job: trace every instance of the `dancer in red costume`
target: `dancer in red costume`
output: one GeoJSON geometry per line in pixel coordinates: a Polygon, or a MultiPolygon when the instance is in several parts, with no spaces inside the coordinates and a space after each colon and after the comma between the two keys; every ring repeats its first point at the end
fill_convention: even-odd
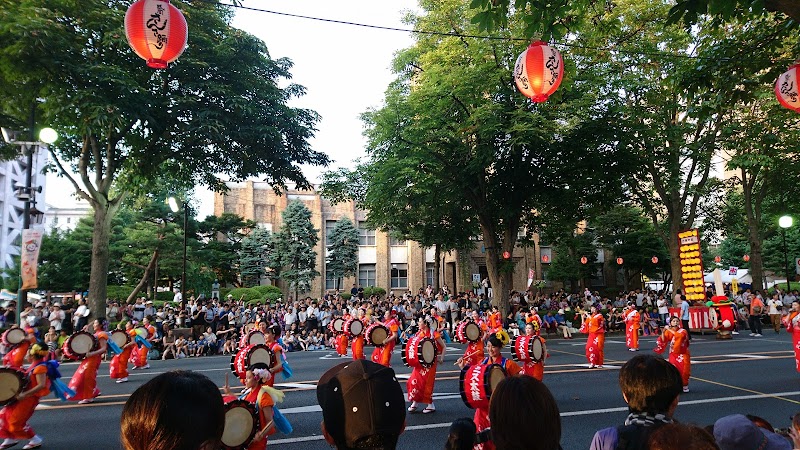
{"type": "Polygon", "coordinates": [[[590,313],[584,313],[586,315],[583,323],[579,331],[582,333],[589,333],[585,350],[587,359],[591,368],[602,368],[604,360],[604,346],[605,334],[604,319],[595,306],[591,306],[590,313]]]}
{"type": "Polygon", "coordinates": [[[526,324],[532,324],[534,328],[535,335],[540,335],[540,331],[542,326],[542,321],[541,317],[534,308],[526,314],[525,320],[526,324]]]}
{"type": "Polygon", "coordinates": [[[800,373],[800,301],[796,300],[792,302],[791,309],[788,315],[784,316],[783,322],[788,331],[792,336],[793,345],[796,365],[796,370],[800,373]]]}
{"type": "Polygon", "coordinates": [[[255,368],[246,371],[246,375],[243,381],[245,388],[238,397],[232,395],[226,379],[226,383],[223,387],[224,401],[229,401],[239,398],[255,405],[259,415],[259,420],[260,428],[256,433],[251,442],[246,448],[248,450],[265,450],[267,446],[267,437],[275,433],[276,429],[273,419],[275,400],[271,395],[279,395],[282,400],[283,394],[276,390],[268,387],[274,378],[270,372],[265,368],[255,368]]]}
{"type": "MultiPolygon", "coordinates": [[[[364,349],[365,341],[365,337],[363,331],[366,328],[367,322],[365,318],[365,310],[358,308],[357,318],[361,320],[364,325],[362,329],[362,333],[357,336],[352,336],[352,340],[351,347],[352,355],[354,360],[365,359],[364,349]]],[[[350,332],[347,329],[346,332],[350,332]]]]}
{"type": "MultiPolygon", "coordinates": [[[[515,362],[502,356],[501,352],[503,347],[508,340],[508,335],[503,331],[490,335],[487,341],[489,356],[482,360],[480,364],[487,365],[496,364],[502,366],[506,373],[506,377],[517,376],[523,373],[523,369],[515,362]]],[[[489,412],[487,408],[476,408],[473,420],[479,432],[490,428],[489,412]]],[[[474,448],[480,450],[492,450],[496,447],[490,442],[476,445],[474,448]]],[[[530,323],[526,328],[532,329],[530,323]]],[[[462,369],[467,365],[459,365],[462,369]]]]}
{"type": "Polygon", "coordinates": [[[641,319],[640,314],[636,308],[635,305],[629,304],[627,308],[623,313],[623,318],[626,325],[626,345],[630,351],[639,351],[639,341],[638,343],[641,319]]]}
{"type": "Polygon", "coordinates": [[[265,336],[265,344],[274,352],[275,360],[272,367],[266,369],[272,376],[268,379],[264,380],[263,384],[272,387],[276,376],[283,371],[282,360],[282,354],[283,350],[277,340],[280,337],[281,331],[280,325],[274,325],[267,327],[265,322],[259,322],[259,328],[265,336]]]}
{"type": "MultiPolygon", "coordinates": [[[[149,369],[148,357],[149,349],[145,346],[138,346],[138,344],[136,349],[132,351],[132,361],[134,365],[131,370],[142,369],[149,369]]],[[[147,331],[147,335],[141,337],[148,341],[153,341],[156,336],[156,329],[150,324],[149,319],[145,317],[142,323],[142,327],[147,331]]]]}
{"type": "Polygon", "coordinates": [[[432,398],[435,380],[437,366],[444,361],[444,356],[446,347],[439,332],[431,330],[434,319],[430,316],[423,317],[419,318],[418,323],[419,330],[417,336],[434,339],[437,349],[437,356],[433,364],[427,368],[414,368],[407,382],[408,400],[412,402],[408,409],[409,412],[413,413],[418,411],[420,402],[428,405],[421,411],[426,414],[435,412],[436,409],[432,398]]]}
{"type": "Polygon", "coordinates": [[[69,399],[72,400],[79,400],[78,404],[85,404],[93,402],[96,397],[100,395],[100,391],[96,387],[96,378],[102,355],[106,352],[107,348],[108,334],[104,331],[105,321],[102,319],[96,319],[93,323],[94,335],[98,342],[98,349],[88,352],[70,381],[69,387],[77,394],[69,399]]]}
{"type": "Polygon", "coordinates": [[[372,354],[372,361],[379,364],[389,367],[391,367],[391,356],[394,350],[398,335],[399,335],[399,324],[396,318],[396,311],[392,310],[387,310],[384,315],[383,325],[389,330],[389,334],[384,342],[382,346],[375,348],[372,354]]]}
{"type": "Polygon", "coordinates": [[[50,380],[47,376],[47,366],[42,363],[49,353],[47,347],[42,347],[38,344],[33,344],[30,348],[28,355],[31,365],[26,372],[29,379],[29,383],[25,390],[18,394],[15,401],[5,406],[0,413],[0,437],[5,439],[0,445],[0,449],[6,449],[17,445],[20,439],[30,439],[29,443],[25,445],[22,449],[32,449],[41,447],[42,439],[34,431],[28,423],[34,412],[41,398],[49,393],[50,380]]]}
{"type": "Polygon", "coordinates": [[[465,366],[479,364],[485,357],[485,352],[484,341],[488,338],[487,325],[480,319],[477,311],[472,311],[472,320],[477,324],[481,331],[481,335],[477,341],[468,343],[463,356],[456,361],[456,364],[465,366]]]}
{"type": "Polygon", "coordinates": [[[132,322],[128,321],[125,325],[126,329],[125,331],[131,339],[122,349],[122,353],[114,355],[109,365],[110,374],[110,378],[118,380],[115,383],[123,383],[128,381],[128,364],[131,354],[136,346],[134,339],[136,335],[132,322]]]}
{"type": "Polygon", "coordinates": [[[502,318],[497,306],[492,306],[492,311],[489,315],[488,319],[488,323],[489,333],[492,334],[498,332],[502,327],[502,318]]]}
{"type": "Polygon", "coordinates": [[[36,330],[32,328],[28,327],[25,330],[26,334],[26,338],[21,342],[13,347],[9,352],[4,355],[2,361],[4,366],[18,369],[22,369],[27,355],[32,344],[36,342],[36,330]]]}
{"type": "MultiPolygon", "coordinates": [[[[543,381],[544,365],[544,359],[547,355],[547,351],[545,346],[543,354],[543,358],[540,362],[535,362],[531,360],[524,361],[522,368],[523,373],[540,381],[543,381]]],[[[540,329],[536,330],[532,322],[525,325],[525,336],[534,336],[539,335],[540,329]]],[[[543,345],[547,342],[545,339],[540,337],[543,345]]]]}
{"type": "Polygon", "coordinates": [[[691,371],[688,330],[682,328],[680,319],[676,316],[670,318],[669,326],[664,330],[662,334],[657,340],[657,345],[654,351],[659,354],[663,353],[671,341],[671,346],[669,356],[669,362],[677,368],[681,375],[683,386],[683,392],[690,392],[688,387],[691,371]]]}

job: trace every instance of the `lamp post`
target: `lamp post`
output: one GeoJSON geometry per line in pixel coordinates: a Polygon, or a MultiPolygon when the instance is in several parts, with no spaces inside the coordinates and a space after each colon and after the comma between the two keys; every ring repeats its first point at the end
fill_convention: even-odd
{"type": "MultiPolygon", "coordinates": [[[[26,166],[25,185],[21,187],[17,187],[17,198],[24,201],[23,214],[22,234],[26,230],[30,228],[31,222],[31,205],[35,203],[35,192],[41,192],[41,187],[34,189],[32,185],[33,156],[41,146],[54,143],[58,137],[57,132],[51,128],[44,128],[40,130],[39,136],[39,140],[35,142],[35,112],[36,104],[32,106],[29,124],[29,141],[18,141],[16,138],[19,133],[3,128],[2,135],[6,143],[17,145],[21,147],[22,154],[26,156],[26,166]]],[[[20,315],[22,306],[27,304],[27,290],[22,289],[22,284],[20,279],[20,287],[18,290],[18,299],[16,307],[16,323],[20,324],[20,315]]],[[[34,208],[37,214],[40,212],[34,208]]],[[[19,253],[22,255],[22,248],[19,253]]]]}
{"type": "MultiPolygon", "coordinates": [[[[188,223],[187,204],[184,200],[183,204],[183,252],[182,263],[181,286],[181,310],[185,309],[186,303],[186,289],[185,291],[186,282],[187,246],[187,233],[188,223]]],[[[175,197],[169,197],[168,200],[169,205],[172,212],[178,212],[179,206],[175,197]]]]}
{"type": "Polygon", "coordinates": [[[779,225],[782,230],[782,235],[784,254],[784,263],[786,272],[787,284],[787,292],[791,292],[790,277],[790,273],[788,261],[788,250],[786,242],[786,229],[792,227],[793,223],[793,217],[786,215],[779,217],[779,225]]]}

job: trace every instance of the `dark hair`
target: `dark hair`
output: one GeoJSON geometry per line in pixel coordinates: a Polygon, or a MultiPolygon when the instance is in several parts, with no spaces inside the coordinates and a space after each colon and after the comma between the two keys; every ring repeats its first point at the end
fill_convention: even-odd
{"type": "Polygon", "coordinates": [[[222,397],[216,385],[204,375],[189,371],[170,371],[157,376],[134,391],[123,407],[121,418],[121,441],[125,450],[196,450],[206,443],[211,443],[213,448],[219,448],[224,428],[225,415],[222,397]]]}
{"type": "Polygon", "coordinates": [[[492,434],[495,447],[499,450],[556,450],[560,449],[561,427],[560,413],[556,402],[546,385],[530,376],[523,375],[515,377],[509,377],[501,381],[492,393],[489,409],[489,419],[492,426],[492,434]]]}
{"type": "Polygon", "coordinates": [[[472,419],[468,418],[457,418],[451,425],[449,431],[448,439],[444,446],[445,450],[470,450],[474,447],[477,433],[476,426],[472,419]]]}
{"type": "Polygon", "coordinates": [[[662,414],[668,411],[669,407],[682,391],[682,379],[678,370],[670,363],[659,357],[651,355],[638,355],[627,361],[620,369],[619,378],[620,388],[626,399],[630,410],[639,413],[662,414]]]}
{"type": "Polygon", "coordinates": [[[654,428],[651,433],[648,439],[646,448],[650,450],[670,450],[674,449],[691,450],[718,450],[719,448],[713,435],[709,433],[706,429],[693,425],[674,423],[670,423],[654,428]]]}

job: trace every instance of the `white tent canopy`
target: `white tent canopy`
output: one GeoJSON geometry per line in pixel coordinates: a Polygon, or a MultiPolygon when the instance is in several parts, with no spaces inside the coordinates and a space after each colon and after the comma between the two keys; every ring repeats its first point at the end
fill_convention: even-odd
{"type": "MultiPolygon", "coordinates": [[[[750,274],[748,269],[738,269],[735,275],[731,275],[730,270],[720,270],[722,281],[723,283],[727,284],[731,283],[735,278],[739,284],[752,284],[752,278],[750,274]]],[[[704,275],[704,283],[714,283],[713,272],[709,272],[704,275]]]]}

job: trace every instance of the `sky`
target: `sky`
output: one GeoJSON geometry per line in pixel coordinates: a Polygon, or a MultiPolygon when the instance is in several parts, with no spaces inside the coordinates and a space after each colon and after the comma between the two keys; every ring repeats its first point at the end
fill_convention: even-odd
{"type": "MultiPolygon", "coordinates": [[[[365,139],[362,135],[363,125],[358,116],[371,107],[380,107],[385,89],[394,78],[390,68],[394,53],[413,44],[411,33],[385,30],[300,18],[241,9],[237,8],[233,26],[251,33],[264,41],[272,59],[286,57],[293,61],[291,82],[304,86],[307,91],[306,95],[291,102],[291,106],[312,109],[322,116],[315,136],[310,142],[315,150],[326,153],[333,162],[328,169],[351,165],[354,159],[364,156],[365,139]]],[[[378,26],[408,29],[402,22],[403,12],[416,9],[416,0],[244,0],[243,6],[283,13],[378,26]]],[[[74,205],[75,201],[71,195],[74,191],[66,179],[48,175],[45,202],[52,206],[65,207],[74,205]]],[[[199,201],[198,219],[202,219],[213,213],[213,195],[206,189],[198,188],[196,193],[199,201]]],[[[311,182],[318,182],[325,168],[303,167],[304,173],[311,182]]],[[[191,45],[191,23],[189,23],[189,45],[191,45]]]]}

